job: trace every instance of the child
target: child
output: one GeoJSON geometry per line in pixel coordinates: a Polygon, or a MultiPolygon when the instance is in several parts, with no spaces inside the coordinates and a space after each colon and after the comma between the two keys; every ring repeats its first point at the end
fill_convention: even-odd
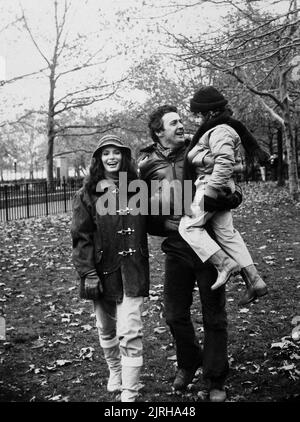
{"type": "Polygon", "coordinates": [[[85,299],[93,300],[96,319],[100,342],[109,369],[108,392],[121,392],[121,402],[135,402],[138,395],[140,372],[143,364],[142,325],[142,309],[144,297],[149,295],[149,270],[147,236],[145,216],[130,214],[129,209],[118,209],[119,195],[118,186],[119,172],[127,172],[128,183],[138,177],[131,158],[131,151],[116,135],[106,135],[100,139],[98,146],[93,154],[88,176],[83,187],[75,195],[73,206],[73,215],[71,232],[73,241],[73,261],[80,278],[81,287],[80,296],[85,299]],[[105,189],[114,197],[117,210],[110,209],[108,214],[102,213],[104,205],[100,202],[105,189]]]}
{"type": "Polygon", "coordinates": [[[231,211],[206,212],[204,208],[205,197],[217,198],[219,194],[236,191],[233,174],[236,169],[241,167],[241,160],[240,149],[241,141],[246,150],[252,157],[257,156],[260,160],[264,154],[253,137],[241,123],[231,117],[231,110],[225,107],[228,101],[214,87],[208,86],[197,91],[190,103],[191,112],[203,114],[203,121],[196,133],[186,156],[185,164],[187,171],[192,170],[196,179],[194,184],[196,189],[191,208],[192,216],[186,215],[180,220],[179,232],[200,258],[203,262],[208,261],[215,265],[218,272],[218,278],[211,288],[214,290],[226,283],[230,277],[240,271],[248,289],[238,304],[243,305],[250,303],[260,296],[267,294],[267,286],[258,273],[245,243],[239,233],[233,226],[231,211]],[[210,220],[216,238],[216,242],[211,238],[203,226],[210,220]]]}

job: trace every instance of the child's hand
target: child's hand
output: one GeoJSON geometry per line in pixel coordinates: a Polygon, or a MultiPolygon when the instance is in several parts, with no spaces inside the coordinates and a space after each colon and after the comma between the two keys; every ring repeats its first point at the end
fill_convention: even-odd
{"type": "Polygon", "coordinates": [[[214,198],[210,196],[204,195],[204,210],[210,212],[227,210],[237,208],[241,203],[243,198],[242,195],[242,191],[239,185],[235,185],[235,192],[229,194],[220,192],[217,198],[214,198]]]}

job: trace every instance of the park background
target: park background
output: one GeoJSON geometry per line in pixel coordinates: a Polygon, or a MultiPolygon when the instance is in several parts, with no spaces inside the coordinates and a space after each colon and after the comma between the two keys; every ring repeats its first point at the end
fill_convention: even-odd
{"type": "MultiPolygon", "coordinates": [[[[229,100],[235,117],[243,121],[272,158],[263,168],[245,156],[246,168],[240,179],[244,194],[244,202],[234,213],[235,221],[270,289],[267,297],[245,308],[238,308],[237,302],[243,286],[239,278],[228,284],[229,350],[231,369],[228,385],[228,401],[299,401],[299,342],[294,334],[300,322],[299,297],[299,166],[300,66],[299,8],[297,1],[257,1],[127,0],[123,1],[35,0],[0,0],[1,23],[0,30],[0,222],[1,231],[0,286],[1,337],[0,342],[0,401],[114,401],[105,390],[107,371],[99,346],[90,303],[79,299],[76,275],[71,263],[70,212],[73,192],[81,185],[88,168],[92,151],[101,135],[112,131],[121,136],[137,155],[141,147],[151,142],[146,126],[151,109],[165,103],[177,104],[187,135],[195,133],[196,123],[189,111],[189,99],[200,85],[215,85],[229,100]]],[[[182,395],[174,394],[170,388],[176,365],[174,346],[164,319],[162,292],[164,270],[159,238],[150,237],[151,294],[145,305],[145,359],[143,400],[148,401],[205,401],[200,370],[191,389],[182,395]]],[[[199,300],[196,291],[192,313],[200,342],[202,340],[202,325],[199,300]]]]}

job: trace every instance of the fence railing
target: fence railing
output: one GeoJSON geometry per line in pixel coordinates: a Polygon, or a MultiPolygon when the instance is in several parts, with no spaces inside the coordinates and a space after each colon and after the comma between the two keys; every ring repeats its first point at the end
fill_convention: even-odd
{"type": "Polygon", "coordinates": [[[74,194],[82,185],[82,179],[64,179],[62,180],[55,180],[51,185],[46,181],[4,184],[0,185],[0,221],[4,221],[56,214],[70,211],[72,207],[72,201],[74,194]]]}

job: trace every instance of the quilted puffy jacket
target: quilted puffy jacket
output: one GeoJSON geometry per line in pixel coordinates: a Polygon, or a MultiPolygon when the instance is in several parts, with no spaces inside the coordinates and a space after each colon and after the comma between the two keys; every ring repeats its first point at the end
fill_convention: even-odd
{"type": "Polygon", "coordinates": [[[234,185],[233,176],[234,172],[242,162],[241,153],[240,151],[241,141],[239,136],[233,128],[226,124],[220,124],[204,133],[198,142],[188,154],[188,159],[191,164],[195,166],[196,173],[199,178],[207,180],[206,193],[211,189],[218,191],[222,191],[225,187],[229,187],[233,193],[234,189],[234,185]],[[203,160],[205,156],[211,160],[206,160],[206,165],[203,160]]]}

